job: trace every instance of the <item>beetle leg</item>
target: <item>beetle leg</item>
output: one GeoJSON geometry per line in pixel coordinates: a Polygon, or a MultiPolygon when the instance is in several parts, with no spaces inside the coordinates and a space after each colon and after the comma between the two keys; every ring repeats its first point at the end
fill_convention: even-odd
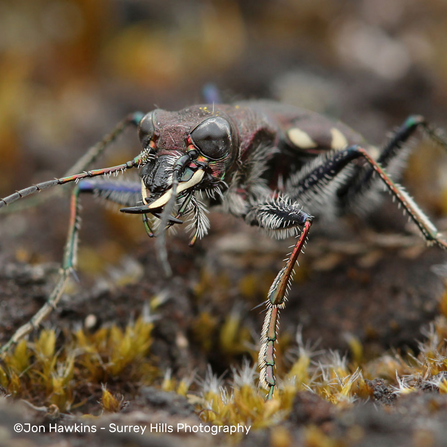
{"type": "Polygon", "coordinates": [[[97,179],[89,179],[81,180],[78,185],[81,193],[89,193],[99,198],[124,206],[135,206],[139,201],[141,204],[141,190],[140,183],[138,182],[121,181],[116,179],[107,179],[99,178],[97,179]]]}
{"type": "Polygon", "coordinates": [[[416,224],[429,245],[436,244],[443,249],[447,249],[447,243],[434,225],[405,190],[402,186],[394,182],[384,169],[370,156],[366,150],[357,146],[348,149],[355,150],[359,157],[364,158],[367,162],[378,175],[389,191],[397,200],[401,204],[415,224],[416,224]]]}
{"type": "Polygon", "coordinates": [[[106,149],[115,141],[117,137],[121,135],[126,128],[130,125],[137,126],[145,114],[141,112],[133,112],[120,121],[111,132],[104,136],[103,139],[93,146],[66,172],[65,177],[72,173],[81,172],[87,169],[99,156],[103,154],[106,149]]]}
{"type": "Polygon", "coordinates": [[[268,390],[267,399],[271,399],[277,382],[274,374],[275,362],[275,344],[279,327],[279,311],[284,308],[295,265],[306,241],[312,223],[313,217],[303,211],[298,204],[284,197],[279,197],[255,206],[250,210],[245,219],[250,224],[259,226],[270,231],[279,231],[281,235],[286,230],[298,232],[297,241],[285,264],[276,277],[269,291],[267,301],[267,310],[261,334],[261,345],[258,360],[260,371],[260,384],[264,389],[268,390]]]}
{"type": "Polygon", "coordinates": [[[408,213],[417,226],[428,243],[435,243],[443,249],[447,249],[447,243],[441,236],[436,228],[400,184],[395,183],[379,163],[372,158],[364,148],[355,145],[343,150],[324,154],[310,163],[306,170],[292,180],[287,189],[292,199],[273,199],[266,204],[258,205],[249,211],[245,218],[250,225],[258,225],[269,230],[286,230],[293,227],[293,221],[297,227],[303,227],[299,232],[297,242],[283,269],[279,272],[270,289],[267,302],[267,313],[264,321],[261,338],[261,347],[259,355],[260,377],[260,384],[268,390],[267,398],[271,398],[276,384],[274,373],[275,360],[274,355],[274,344],[276,340],[279,321],[279,310],[284,308],[293,268],[304,245],[313,219],[296,206],[293,214],[293,201],[302,195],[308,199],[316,194],[333,193],[340,184],[330,184],[348,167],[356,160],[362,160],[367,163],[390,192],[408,213]]]}
{"type": "MultiPolygon", "coordinates": [[[[428,123],[425,118],[419,115],[411,115],[404,122],[393,134],[387,143],[380,152],[379,157],[374,157],[379,165],[389,173],[393,177],[397,178],[400,176],[411,147],[405,144],[415,133],[419,128],[434,142],[447,149],[447,141],[441,129],[435,127],[428,123]]],[[[356,166],[352,175],[346,178],[343,186],[338,189],[337,194],[345,207],[352,208],[356,211],[364,211],[374,205],[374,196],[365,198],[365,194],[374,194],[374,187],[380,183],[379,179],[373,175],[375,171],[369,164],[368,166],[356,166]]]]}
{"type": "Polygon", "coordinates": [[[77,260],[78,236],[81,224],[81,220],[79,214],[80,209],[79,202],[79,188],[76,186],[73,190],[71,197],[70,214],[70,220],[68,233],[64,253],[63,262],[58,274],[59,278],[55,287],[45,303],[37,313],[32,317],[30,321],[19,328],[13,335],[7,343],[0,348],[0,354],[4,353],[14,345],[21,339],[38,327],[41,323],[51,312],[57,305],[65,289],[70,273],[74,274],[77,260]]]}
{"type": "MultiPolygon", "coordinates": [[[[135,112],[130,114],[124,119],[118,123],[112,131],[103,137],[103,139],[90,148],[65,174],[64,177],[68,177],[70,174],[84,171],[101,155],[105,152],[105,151],[124,131],[130,125],[137,126],[144,114],[140,112],[135,112]]],[[[2,212],[17,212],[38,205],[47,201],[62,191],[67,190],[64,188],[56,188],[44,195],[35,196],[30,200],[16,204],[10,208],[4,207],[5,203],[7,205],[21,198],[55,185],[59,184],[54,181],[45,182],[22,190],[8,197],[4,200],[0,199],[0,208],[3,206],[2,212]]]]}
{"type": "Polygon", "coordinates": [[[0,208],[8,205],[18,200],[31,195],[37,192],[59,185],[64,185],[73,182],[77,183],[83,179],[99,176],[106,176],[120,173],[132,168],[138,167],[145,163],[148,156],[147,152],[144,151],[133,159],[122,164],[111,167],[86,171],[81,173],[58,178],[31,186],[18,191],[4,198],[0,199],[0,208]]]}
{"type": "Polygon", "coordinates": [[[389,175],[381,165],[371,157],[367,150],[357,145],[355,145],[343,150],[326,154],[314,160],[300,177],[293,178],[294,182],[288,185],[288,194],[293,198],[298,197],[302,197],[308,200],[325,193],[330,197],[330,194],[337,194],[337,189],[341,185],[336,181],[339,175],[344,183],[347,177],[343,175],[343,170],[352,166],[352,162],[356,160],[362,160],[367,163],[378,176],[381,181],[418,227],[428,244],[436,244],[442,248],[447,250],[447,243],[439,233],[437,229],[402,186],[394,182],[389,175]]]}

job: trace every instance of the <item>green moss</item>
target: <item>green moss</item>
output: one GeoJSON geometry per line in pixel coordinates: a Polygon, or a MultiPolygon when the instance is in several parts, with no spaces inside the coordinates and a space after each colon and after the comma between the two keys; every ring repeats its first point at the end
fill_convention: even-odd
{"type": "Polygon", "coordinates": [[[1,384],[12,397],[27,399],[34,402],[44,403],[48,406],[54,404],[62,411],[69,411],[72,407],[82,404],[84,397],[80,392],[83,388],[100,389],[102,383],[112,382],[117,383],[151,384],[159,374],[149,357],[149,351],[151,340],[152,323],[147,323],[141,318],[134,323],[127,326],[124,330],[115,326],[100,329],[91,335],[82,330],[64,336],[64,345],[56,351],[56,333],[52,330],[45,330],[32,342],[22,340],[11,353],[5,355],[0,373],[1,384]]]}
{"type": "MultiPolygon", "coordinates": [[[[92,408],[84,404],[94,393],[103,413],[120,412],[125,405],[124,396],[130,401],[141,385],[149,384],[187,397],[204,422],[222,425],[243,423],[251,426],[253,430],[276,426],[290,415],[296,394],[307,389],[339,408],[351,407],[355,401],[373,398],[374,391],[366,379],[383,378],[388,380],[395,395],[410,393],[418,389],[421,380],[433,380],[440,393],[447,393],[447,382],[442,376],[436,383],[434,376],[447,369],[447,318],[440,315],[426,332],[426,340],[421,344],[418,357],[384,353],[381,357],[369,361],[363,360],[360,340],[352,341],[354,354],[351,361],[335,352],[316,351],[316,347],[304,343],[301,336],[297,337],[295,347],[291,349],[288,334],[281,336],[278,343],[278,387],[270,401],[265,400],[266,391],[259,389],[257,369],[255,362],[256,348],[244,348],[253,359],[233,368],[226,382],[209,368],[205,378],[194,383],[194,374],[184,377],[176,377],[168,369],[163,380],[150,350],[152,325],[141,318],[124,328],[114,326],[91,333],[81,330],[66,334],[58,341],[54,330],[45,330],[33,341],[21,341],[14,350],[5,356],[0,371],[0,383],[12,397],[26,399],[37,405],[45,405],[59,413],[76,409],[85,413],[92,412],[92,408]]],[[[212,325],[217,333],[221,351],[229,358],[242,352],[242,346],[250,339],[245,333],[240,316],[236,311],[229,315],[220,328],[215,321],[212,325]]],[[[328,437],[316,427],[308,426],[304,433],[304,445],[320,445],[337,446],[339,441],[328,437]]],[[[289,438],[286,431],[273,440],[278,446],[289,438]]]]}

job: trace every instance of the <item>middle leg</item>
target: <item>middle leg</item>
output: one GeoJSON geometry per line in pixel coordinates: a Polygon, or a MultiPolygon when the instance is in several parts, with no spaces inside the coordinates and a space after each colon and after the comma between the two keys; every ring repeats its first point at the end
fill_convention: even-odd
{"type": "MultiPolygon", "coordinates": [[[[374,174],[413,221],[417,226],[428,244],[435,244],[442,248],[447,250],[447,243],[434,225],[403,187],[394,181],[380,164],[372,158],[370,154],[362,147],[355,145],[340,151],[334,151],[323,155],[317,158],[298,175],[292,178],[287,185],[287,192],[292,198],[308,204],[313,202],[318,203],[319,197],[324,196],[328,203],[337,202],[339,187],[345,185],[355,163],[365,163],[372,169],[374,174]]],[[[320,207],[320,211],[326,211],[320,207]]]]}

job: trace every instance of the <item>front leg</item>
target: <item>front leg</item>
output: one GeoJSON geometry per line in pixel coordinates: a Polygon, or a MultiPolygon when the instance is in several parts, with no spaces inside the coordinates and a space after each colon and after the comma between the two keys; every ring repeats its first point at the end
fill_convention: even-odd
{"type": "Polygon", "coordinates": [[[260,384],[264,389],[268,390],[267,399],[272,398],[276,381],[274,373],[275,361],[275,350],[274,346],[279,328],[279,311],[284,308],[295,265],[306,241],[312,223],[313,217],[302,210],[299,204],[284,197],[278,197],[257,205],[250,210],[245,219],[249,224],[258,226],[271,232],[279,232],[279,237],[291,232],[297,233],[297,241],[285,264],[276,277],[269,291],[266,303],[267,309],[261,334],[261,345],[258,360],[260,371],[260,384]]]}
{"type": "Polygon", "coordinates": [[[44,319],[55,309],[61,299],[71,272],[76,277],[75,271],[77,260],[77,254],[79,238],[79,233],[81,225],[79,197],[80,190],[77,186],[72,190],[70,212],[70,220],[68,233],[64,251],[64,255],[62,265],[59,270],[57,283],[45,303],[35,315],[27,323],[23,325],[17,330],[6,344],[0,347],[0,356],[6,353],[11,347],[15,345],[24,337],[34,330],[37,329],[44,319]]]}

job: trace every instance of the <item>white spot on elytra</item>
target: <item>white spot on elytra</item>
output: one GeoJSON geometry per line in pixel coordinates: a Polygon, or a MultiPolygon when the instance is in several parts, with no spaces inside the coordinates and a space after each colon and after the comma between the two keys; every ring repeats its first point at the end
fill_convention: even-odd
{"type": "Polygon", "coordinates": [[[345,148],[348,144],[348,142],[346,138],[341,131],[336,128],[331,128],[331,133],[332,137],[331,144],[332,149],[340,150],[341,149],[345,148]]]}
{"type": "Polygon", "coordinates": [[[376,160],[379,158],[380,154],[380,150],[376,146],[368,145],[367,149],[369,154],[370,154],[373,159],[376,160]]]}
{"type": "Polygon", "coordinates": [[[305,132],[297,128],[293,128],[288,131],[288,136],[290,140],[295,146],[299,148],[306,149],[314,148],[318,146],[316,142],[312,140],[312,138],[305,132]]]}

